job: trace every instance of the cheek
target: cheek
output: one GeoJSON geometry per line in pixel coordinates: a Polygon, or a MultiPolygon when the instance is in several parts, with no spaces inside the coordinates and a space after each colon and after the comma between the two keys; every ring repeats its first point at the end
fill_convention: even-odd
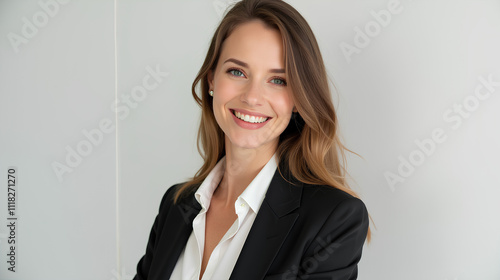
{"type": "Polygon", "coordinates": [[[233,99],[234,99],[238,92],[238,89],[234,82],[232,83],[226,79],[222,78],[220,79],[219,79],[217,84],[214,90],[214,98],[216,102],[220,104],[224,104],[233,99]]]}
{"type": "Polygon", "coordinates": [[[213,109],[215,117],[220,126],[221,122],[225,118],[231,117],[227,107],[230,101],[236,97],[237,90],[234,86],[223,79],[219,79],[216,84],[214,88],[213,105],[213,109]]]}
{"type": "Polygon", "coordinates": [[[285,116],[291,115],[294,105],[292,98],[290,94],[284,94],[281,98],[277,100],[275,104],[278,109],[279,107],[279,113],[282,115],[287,115],[285,116]]]}

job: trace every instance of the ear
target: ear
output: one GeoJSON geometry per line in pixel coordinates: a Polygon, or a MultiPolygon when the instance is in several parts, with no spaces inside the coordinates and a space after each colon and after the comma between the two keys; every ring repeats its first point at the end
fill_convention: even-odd
{"type": "Polygon", "coordinates": [[[207,74],[207,78],[209,86],[209,90],[213,90],[214,86],[213,85],[213,71],[210,69],[207,74]]]}

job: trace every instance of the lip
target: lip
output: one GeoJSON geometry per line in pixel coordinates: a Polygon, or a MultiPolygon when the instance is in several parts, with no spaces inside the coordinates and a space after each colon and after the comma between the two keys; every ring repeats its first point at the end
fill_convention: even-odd
{"type": "MultiPolygon", "coordinates": [[[[258,129],[264,126],[268,123],[271,118],[270,117],[266,117],[268,118],[265,122],[261,123],[252,123],[246,122],[236,117],[233,112],[234,110],[235,109],[230,109],[230,113],[232,117],[236,124],[242,128],[252,130],[258,129]]],[[[235,110],[238,111],[238,112],[250,115],[257,116],[249,113],[245,113],[249,111],[241,110],[235,110]]],[[[261,116],[265,117],[265,116],[260,114],[259,117],[261,116]]]]}
{"type": "Polygon", "coordinates": [[[237,111],[246,115],[248,115],[258,117],[271,118],[271,117],[260,113],[248,111],[243,109],[240,109],[230,108],[231,113],[234,113],[231,111],[237,111]]]}

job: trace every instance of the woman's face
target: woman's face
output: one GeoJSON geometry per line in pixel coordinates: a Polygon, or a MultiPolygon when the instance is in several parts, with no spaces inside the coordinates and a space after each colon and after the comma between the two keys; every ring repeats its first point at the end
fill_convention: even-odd
{"type": "Polygon", "coordinates": [[[214,91],[213,100],[213,111],[218,124],[224,132],[231,145],[249,149],[276,149],[279,137],[288,125],[294,105],[291,89],[287,84],[283,57],[283,48],[280,33],[276,30],[268,28],[261,20],[254,20],[237,27],[223,43],[220,56],[215,71],[208,76],[210,88],[214,91]]]}

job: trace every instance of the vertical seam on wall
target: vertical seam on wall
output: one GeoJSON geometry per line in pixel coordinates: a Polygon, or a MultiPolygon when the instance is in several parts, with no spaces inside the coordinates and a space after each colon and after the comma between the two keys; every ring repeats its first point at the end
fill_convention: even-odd
{"type": "MultiPolygon", "coordinates": [[[[116,204],[115,212],[115,216],[116,222],[115,226],[116,234],[116,258],[117,272],[118,280],[122,280],[121,269],[120,243],[119,226],[119,175],[118,170],[119,166],[118,155],[118,128],[119,130],[118,121],[118,114],[115,109],[115,122],[116,126],[115,135],[115,206],[116,204]]],[[[114,55],[115,87],[115,105],[118,98],[118,82],[117,49],[117,0],[113,0],[114,8],[114,25],[113,29],[114,37],[114,55]]]]}

